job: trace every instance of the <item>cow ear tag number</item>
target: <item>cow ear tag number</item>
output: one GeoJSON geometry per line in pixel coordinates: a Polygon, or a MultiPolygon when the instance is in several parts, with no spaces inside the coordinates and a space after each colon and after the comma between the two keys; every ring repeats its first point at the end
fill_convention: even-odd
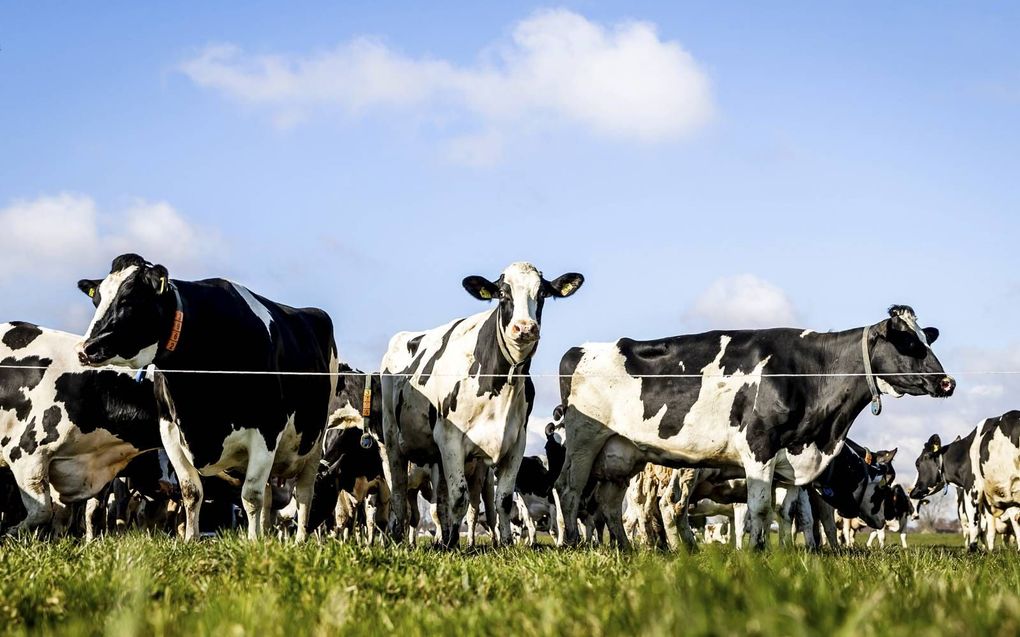
{"type": "Polygon", "coordinates": [[[479,296],[486,300],[491,300],[492,296],[490,292],[488,290],[484,289],[480,289],[479,292],[479,296]]]}

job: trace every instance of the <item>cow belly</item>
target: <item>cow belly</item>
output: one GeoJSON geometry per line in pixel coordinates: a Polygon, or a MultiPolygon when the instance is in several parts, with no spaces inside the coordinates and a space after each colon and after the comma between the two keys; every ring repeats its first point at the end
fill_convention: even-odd
{"type": "Polygon", "coordinates": [[[813,444],[805,445],[799,453],[794,453],[787,449],[780,450],[775,467],[776,475],[792,485],[802,486],[808,484],[817,478],[828,466],[831,461],[842,449],[844,442],[840,441],[836,445],[832,454],[827,454],[821,451],[813,444]]]}
{"type": "Polygon", "coordinates": [[[131,445],[103,430],[99,430],[86,434],[79,435],[61,447],[52,459],[49,468],[49,475],[51,486],[60,496],[61,501],[67,503],[80,501],[93,496],[114,478],[140,451],[131,445]]]}

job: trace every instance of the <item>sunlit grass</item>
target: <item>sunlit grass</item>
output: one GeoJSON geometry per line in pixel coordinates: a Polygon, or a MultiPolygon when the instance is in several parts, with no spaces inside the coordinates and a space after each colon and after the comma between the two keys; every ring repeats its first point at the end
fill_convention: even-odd
{"type": "Polygon", "coordinates": [[[0,630],[7,633],[157,635],[432,634],[596,635],[609,634],[768,634],[1015,635],[1020,633],[1020,558],[1013,549],[971,556],[957,548],[927,546],[933,539],[913,536],[915,548],[814,555],[802,552],[739,553],[725,547],[708,547],[694,556],[640,551],[626,555],[607,549],[491,549],[446,553],[423,548],[371,548],[328,542],[296,546],[275,541],[253,544],[231,537],[191,544],[133,535],[104,539],[89,545],[77,542],[9,542],[0,549],[0,630]]]}

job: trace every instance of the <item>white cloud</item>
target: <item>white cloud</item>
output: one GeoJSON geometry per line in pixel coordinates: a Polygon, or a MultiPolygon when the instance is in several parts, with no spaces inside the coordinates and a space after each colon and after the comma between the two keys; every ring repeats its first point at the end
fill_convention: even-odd
{"type": "Polygon", "coordinates": [[[64,193],[56,195],[17,200],[0,210],[0,225],[5,231],[4,249],[0,253],[0,283],[27,273],[38,279],[68,278],[76,280],[86,275],[99,276],[105,273],[110,260],[118,254],[131,251],[162,262],[172,269],[193,269],[216,254],[219,244],[215,234],[195,228],[168,203],[137,200],[125,209],[117,212],[101,211],[91,197],[79,194],[64,193]]]}
{"type": "Polygon", "coordinates": [[[796,322],[797,313],[790,299],[783,290],[769,282],[749,274],[716,279],[696,300],[685,318],[697,324],[714,328],[758,328],[791,326],[796,322]]]}
{"type": "MultiPolygon", "coordinates": [[[[413,108],[441,119],[462,120],[465,113],[479,119],[482,130],[506,132],[508,128],[568,122],[605,137],[643,142],[673,141],[704,126],[712,118],[713,108],[709,79],[694,59],[677,41],[660,39],[654,24],[630,20],[606,27],[567,10],[548,10],[536,12],[514,26],[509,42],[488,48],[478,63],[462,66],[448,60],[408,56],[375,39],[359,37],[326,51],[303,55],[251,55],[230,44],[211,45],[178,67],[198,86],[214,89],[240,101],[267,106],[274,110],[274,120],[285,126],[298,125],[310,111],[335,108],[354,116],[383,109],[406,111],[413,108]]],[[[477,162],[479,139],[469,139],[464,154],[468,162],[477,162]]],[[[485,157],[492,153],[492,133],[483,135],[485,157]]]]}

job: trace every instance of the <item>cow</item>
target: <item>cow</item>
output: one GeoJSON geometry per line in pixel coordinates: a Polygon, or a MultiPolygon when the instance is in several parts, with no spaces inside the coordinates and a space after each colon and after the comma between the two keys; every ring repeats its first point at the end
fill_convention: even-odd
{"type": "Polygon", "coordinates": [[[981,529],[984,528],[986,548],[993,549],[999,521],[1003,518],[1009,521],[1015,536],[1020,537],[1020,411],[1013,410],[1000,416],[986,419],[965,437],[943,446],[939,434],[933,434],[925,444],[915,464],[919,475],[910,496],[917,499],[931,495],[951,483],[963,490],[962,502],[968,531],[967,544],[970,550],[976,550],[981,529]]]}
{"type": "Polygon", "coordinates": [[[529,544],[534,545],[539,521],[544,517],[548,517],[550,533],[556,526],[556,506],[553,497],[553,487],[562,467],[565,456],[565,450],[556,431],[556,422],[549,422],[545,429],[545,457],[531,456],[523,458],[515,485],[515,498],[522,523],[527,531],[529,544]]]}
{"type": "Polygon", "coordinates": [[[52,522],[55,507],[85,501],[97,496],[139,454],[162,447],[157,430],[156,402],[151,381],[114,370],[97,370],[80,364],[74,350],[81,336],[22,322],[0,324],[0,460],[12,469],[25,509],[25,517],[7,531],[13,533],[41,530],[52,522]]]}
{"type": "Polygon", "coordinates": [[[951,396],[957,383],[947,375],[931,349],[939,330],[919,327],[914,310],[899,304],[889,308],[889,317],[873,325],[823,335],[810,330],[782,329],[718,331],[646,341],[625,338],[609,343],[590,343],[570,349],[561,359],[560,380],[568,453],[566,464],[557,484],[568,544],[577,543],[576,512],[596,456],[610,438],[624,439],[637,459],[673,466],[741,466],[746,474],[752,546],[764,548],[773,477],[794,485],[806,485],[820,475],[839,452],[852,422],[869,402],[878,413],[881,394],[951,396]]]}
{"type": "Polygon", "coordinates": [[[259,296],[240,284],[218,278],[198,281],[172,280],[166,267],[152,264],[134,253],[116,257],[104,280],[81,280],[78,286],[92,297],[96,310],[84,337],[75,349],[81,364],[92,367],[117,365],[140,369],[152,366],[160,437],[178,477],[186,520],[186,540],[199,538],[199,514],[203,498],[201,476],[239,469],[244,475],[241,497],[248,522],[248,538],[257,539],[269,522],[267,487],[269,477],[294,478],[298,509],[297,541],[304,540],[330,397],[335,393],[338,364],[332,321],[324,311],[312,308],[296,309],[259,296]]]}
{"type": "MultiPolygon", "coordinates": [[[[439,464],[440,478],[435,485],[444,545],[450,549],[459,543],[459,527],[467,509],[469,493],[464,464],[473,457],[494,469],[496,506],[498,518],[496,543],[510,543],[514,485],[526,444],[526,423],[534,402],[535,390],[529,372],[532,358],[538,344],[544,301],[549,298],[567,298],[583,286],[583,275],[568,272],[550,282],[530,263],[513,263],[494,282],[477,275],[463,279],[463,286],[476,300],[497,301],[496,307],[424,332],[400,332],[392,338],[382,362],[383,423],[391,491],[405,493],[408,460],[420,464],[439,464]]],[[[399,497],[392,502],[398,540],[406,525],[406,503],[399,497]]]]}
{"type": "Polygon", "coordinates": [[[907,548],[907,527],[910,521],[916,519],[916,511],[927,501],[922,499],[916,506],[901,485],[897,484],[893,486],[892,498],[890,502],[885,525],[879,528],[872,529],[865,546],[870,548],[876,539],[880,548],[884,548],[886,532],[898,533],[902,548],[907,548]]]}

